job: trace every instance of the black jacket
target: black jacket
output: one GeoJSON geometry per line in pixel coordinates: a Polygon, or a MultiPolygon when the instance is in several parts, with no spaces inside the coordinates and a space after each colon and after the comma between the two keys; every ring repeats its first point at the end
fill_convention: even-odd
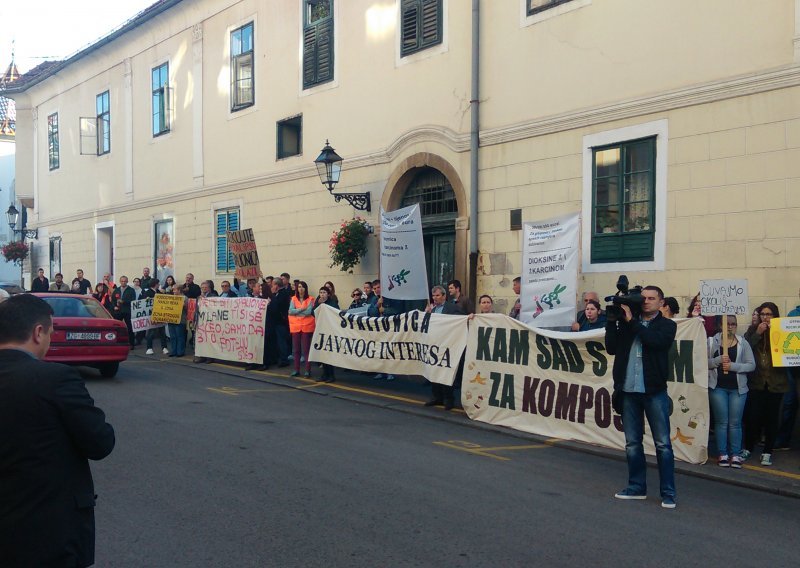
{"type": "Polygon", "coordinates": [[[646,328],[640,321],[635,319],[628,323],[621,320],[617,322],[609,322],[606,326],[605,343],[607,352],[615,357],[612,371],[615,390],[622,390],[624,384],[630,353],[634,338],[638,336],[643,348],[643,363],[645,390],[647,394],[653,394],[666,389],[668,374],[668,354],[675,338],[677,326],[673,320],[668,319],[657,313],[646,328]]]}
{"type": "Polygon", "coordinates": [[[41,281],[38,276],[32,281],[31,288],[31,292],[49,292],[49,282],[46,277],[41,281]]]}
{"type": "Polygon", "coordinates": [[[106,422],[104,412],[96,407],[77,370],[64,365],[39,361],[21,350],[0,349],[0,566],[28,567],[51,566],[88,566],[94,562],[94,516],[95,494],[88,459],[100,460],[114,449],[115,439],[113,427],[106,422]]]}
{"type": "Polygon", "coordinates": [[[119,317],[130,316],[131,314],[131,302],[136,301],[136,293],[132,287],[128,286],[123,290],[121,286],[116,286],[111,294],[112,306],[113,310],[112,315],[119,317]],[[121,305],[118,303],[121,299],[121,305]]]}

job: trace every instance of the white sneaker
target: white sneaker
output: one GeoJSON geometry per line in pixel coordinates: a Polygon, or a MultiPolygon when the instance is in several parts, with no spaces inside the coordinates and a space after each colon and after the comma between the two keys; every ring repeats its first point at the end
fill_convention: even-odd
{"type": "Polygon", "coordinates": [[[168,355],[169,354],[169,350],[166,348],[164,348],[163,347],[162,352],[164,355],[168,355]]]}
{"type": "Polygon", "coordinates": [[[769,453],[765,453],[761,455],[761,460],[760,464],[763,466],[770,466],[772,465],[771,454],[769,453]]]}
{"type": "Polygon", "coordinates": [[[395,375],[391,374],[387,374],[386,376],[386,380],[389,381],[395,380],[395,375]]]}
{"type": "Polygon", "coordinates": [[[145,355],[153,355],[154,353],[153,349],[147,349],[145,353],[147,354],[145,355]]]}

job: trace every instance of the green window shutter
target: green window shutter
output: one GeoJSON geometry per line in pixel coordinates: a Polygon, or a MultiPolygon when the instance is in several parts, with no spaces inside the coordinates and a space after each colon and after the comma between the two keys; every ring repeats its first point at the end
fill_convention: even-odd
{"type": "Polygon", "coordinates": [[[322,5],[307,4],[304,18],[303,41],[303,88],[306,89],[333,79],[334,46],[334,29],[333,8],[332,1],[325,6],[325,11],[316,12],[312,17],[311,11],[322,8],[322,5]]]}
{"type": "Polygon", "coordinates": [[[440,43],[442,39],[442,0],[403,0],[401,7],[401,57],[440,43]]]}
{"type": "Polygon", "coordinates": [[[227,272],[227,255],[228,251],[226,231],[227,233],[227,216],[226,212],[219,212],[216,216],[216,249],[217,259],[216,266],[217,272],[227,272]]]}
{"type": "MultiPolygon", "coordinates": [[[[228,212],[228,231],[235,231],[239,230],[239,214],[238,210],[232,210],[228,212]]],[[[235,271],[235,263],[233,254],[228,250],[227,265],[227,272],[235,271]]]]}

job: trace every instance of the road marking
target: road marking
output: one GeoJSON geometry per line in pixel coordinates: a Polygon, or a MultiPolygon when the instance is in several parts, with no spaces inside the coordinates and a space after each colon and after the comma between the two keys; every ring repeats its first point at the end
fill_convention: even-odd
{"type": "Polygon", "coordinates": [[[792,473],[765,467],[756,466],[744,464],[743,467],[746,469],[759,472],[761,473],[765,473],[781,477],[784,477],[797,480],[800,480],[800,475],[792,473]]]}
{"type": "Polygon", "coordinates": [[[502,461],[510,461],[511,458],[494,454],[491,452],[529,450],[553,447],[553,443],[544,442],[546,443],[507,446],[484,447],[478,444],[461,440],[449,440],[447,441],[435,441],[434,444],[451,449],[457,450],[472,454],[495,459],[502,461]]]}
{"type": "Polygon", "coordinates": [[[275,388],[253,389],[240,389],[232,387],[222,387],[218,388],[212,387],[207,387],[207,390],[229,395],[236,396],[240,394],[259,392],[295,392],[299,389],[293,388],[275,388]]]}

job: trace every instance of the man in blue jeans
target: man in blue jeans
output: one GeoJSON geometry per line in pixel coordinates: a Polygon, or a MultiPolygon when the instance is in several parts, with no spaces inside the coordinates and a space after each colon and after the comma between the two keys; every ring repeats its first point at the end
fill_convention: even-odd
{"type": "Polygon", "coordinates": [[[669,420],[671,401],[667,393],[668,353],[675,337],[677,327],[675,322],[661,315],[660,310],[664,300],[663,290],[655,286],[648,286],[642,289],[643,302],[640,316],[633,317],[630,307],[622,305],[623,318],[607,322],[605,340],[607,352],[615,356],[613,374],[615,397],[622,396],[622,419],[625,438],[629,478],[627,487],[615,494],[616,498],[626,500],[647,499],[646,476],[647,466],[643,447],[644,421],[646,417],[653,435],[659,471],[662,507],[672,509],[676,506],[674,471],[674,458],[671,445],[669,420]]]}

